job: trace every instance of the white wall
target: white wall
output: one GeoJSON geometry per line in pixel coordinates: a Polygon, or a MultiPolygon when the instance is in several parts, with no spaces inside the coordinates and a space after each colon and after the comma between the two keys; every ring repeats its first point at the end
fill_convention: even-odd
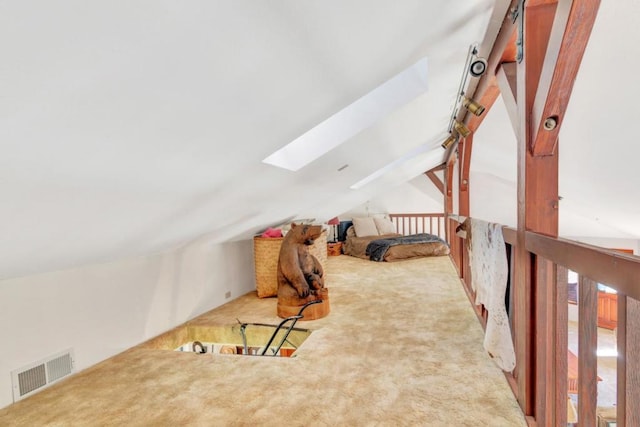
{"type": "Polygon", "coordinates": [[[248,240],[230,243],[211,245],[203,238],[182,248],[167,253],[80,268],[0,281],[0,341],[1,345],[0,370],[0,408],[12,403],[11,371],[65,349],[74,348],[77,369],[81,370],[159,334],[226,302],[225,293],[230,290],[233,299],[254,289],[252,242],[248,240]]]}
{"type": "MultiPolygon", "coordinates": [[[[382,213],[439,213],[443,212],[443,196],[430,180],[425,175],[421,175],[374,198],[359,206],[339,215],[340,219],[349,219],[353,217],[364,216],[382,213]]],[[[438,172],[439,175],[442,180],[442,172],[438,172]]]]}
{"type": "Polygon", "coordinates": [[[469,188],[470,196],[470,213],[472,217],[513,227],[517,227],[517,189],[515,183],[501,178],[491,174],[471,171],[470,176],[469,188]]]}

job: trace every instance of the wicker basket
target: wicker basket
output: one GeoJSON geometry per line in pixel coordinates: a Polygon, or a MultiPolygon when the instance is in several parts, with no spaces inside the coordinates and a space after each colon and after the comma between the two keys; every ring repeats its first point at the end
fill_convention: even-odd
{"type": "MultiPolygon", "coordinates": [[[[254,239],[254,255],[255,277],[257,294],[259,298],[277,296],[277,290],[278,286],[277,279],[277,270],[280,248],[284,239],[283,237],[277,238],[265,238],[257,236],[254,239]]],[[[325,231],[321,235],[310,248],[310,253],[318,259],[324,269],[326,265],[327,257],[327,239],[325,231]]]]}

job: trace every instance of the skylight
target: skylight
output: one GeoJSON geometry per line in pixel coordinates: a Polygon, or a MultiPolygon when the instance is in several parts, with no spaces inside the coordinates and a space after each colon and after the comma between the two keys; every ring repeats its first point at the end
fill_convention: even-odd
{"type": "Polygon", "coordinates": [[[264,163],[293,171],[297,171],[372,125],[398,108],[408,103],[423,93],[427,91],[427,58],[425,57],[412,66],[398,74],[359,99],[319,124],[263,160],[264,163]]]}

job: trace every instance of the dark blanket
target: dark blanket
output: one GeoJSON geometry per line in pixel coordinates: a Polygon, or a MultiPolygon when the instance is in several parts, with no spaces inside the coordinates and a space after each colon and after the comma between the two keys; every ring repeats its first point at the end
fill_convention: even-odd
{"type": "Polygon", "coordinates": [[[437,236],[425,233],[423,234],[419,234],[374,240],[369,243],[366,248],[366,255],[369,256],[370,260],[379,262],[384,261],[384,257],[387,251],[391,246],[438,242],[446,244],[446,242],[437,236]]]}

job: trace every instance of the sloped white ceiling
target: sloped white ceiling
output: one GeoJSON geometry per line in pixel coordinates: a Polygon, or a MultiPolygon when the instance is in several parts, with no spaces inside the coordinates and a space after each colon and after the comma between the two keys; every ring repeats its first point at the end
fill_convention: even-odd
{"type": "Polygon", "coordinates": [[[0,245],[0,278],[31,274],[167,250],[207,234],[211,242],[248,237],[262,228],[295,217],[313,217],[323,220],[357,206],[379,192],[410,179],[442,161],[441,143],[444,138],[469,45],[482,41],[493,9],[493,0],[372,2],[366,0],[301,2],[296,0],[252,1],[48,1],[0,2],[0,147],[0,179],[2,239],[0,245]],[[429,91],[296,173],[263,164],[262,159],[422,58],[429,58],[429,91]],[[349,186],[413,150],[420,154],[390,175],[355,192],[349,186]]]}

